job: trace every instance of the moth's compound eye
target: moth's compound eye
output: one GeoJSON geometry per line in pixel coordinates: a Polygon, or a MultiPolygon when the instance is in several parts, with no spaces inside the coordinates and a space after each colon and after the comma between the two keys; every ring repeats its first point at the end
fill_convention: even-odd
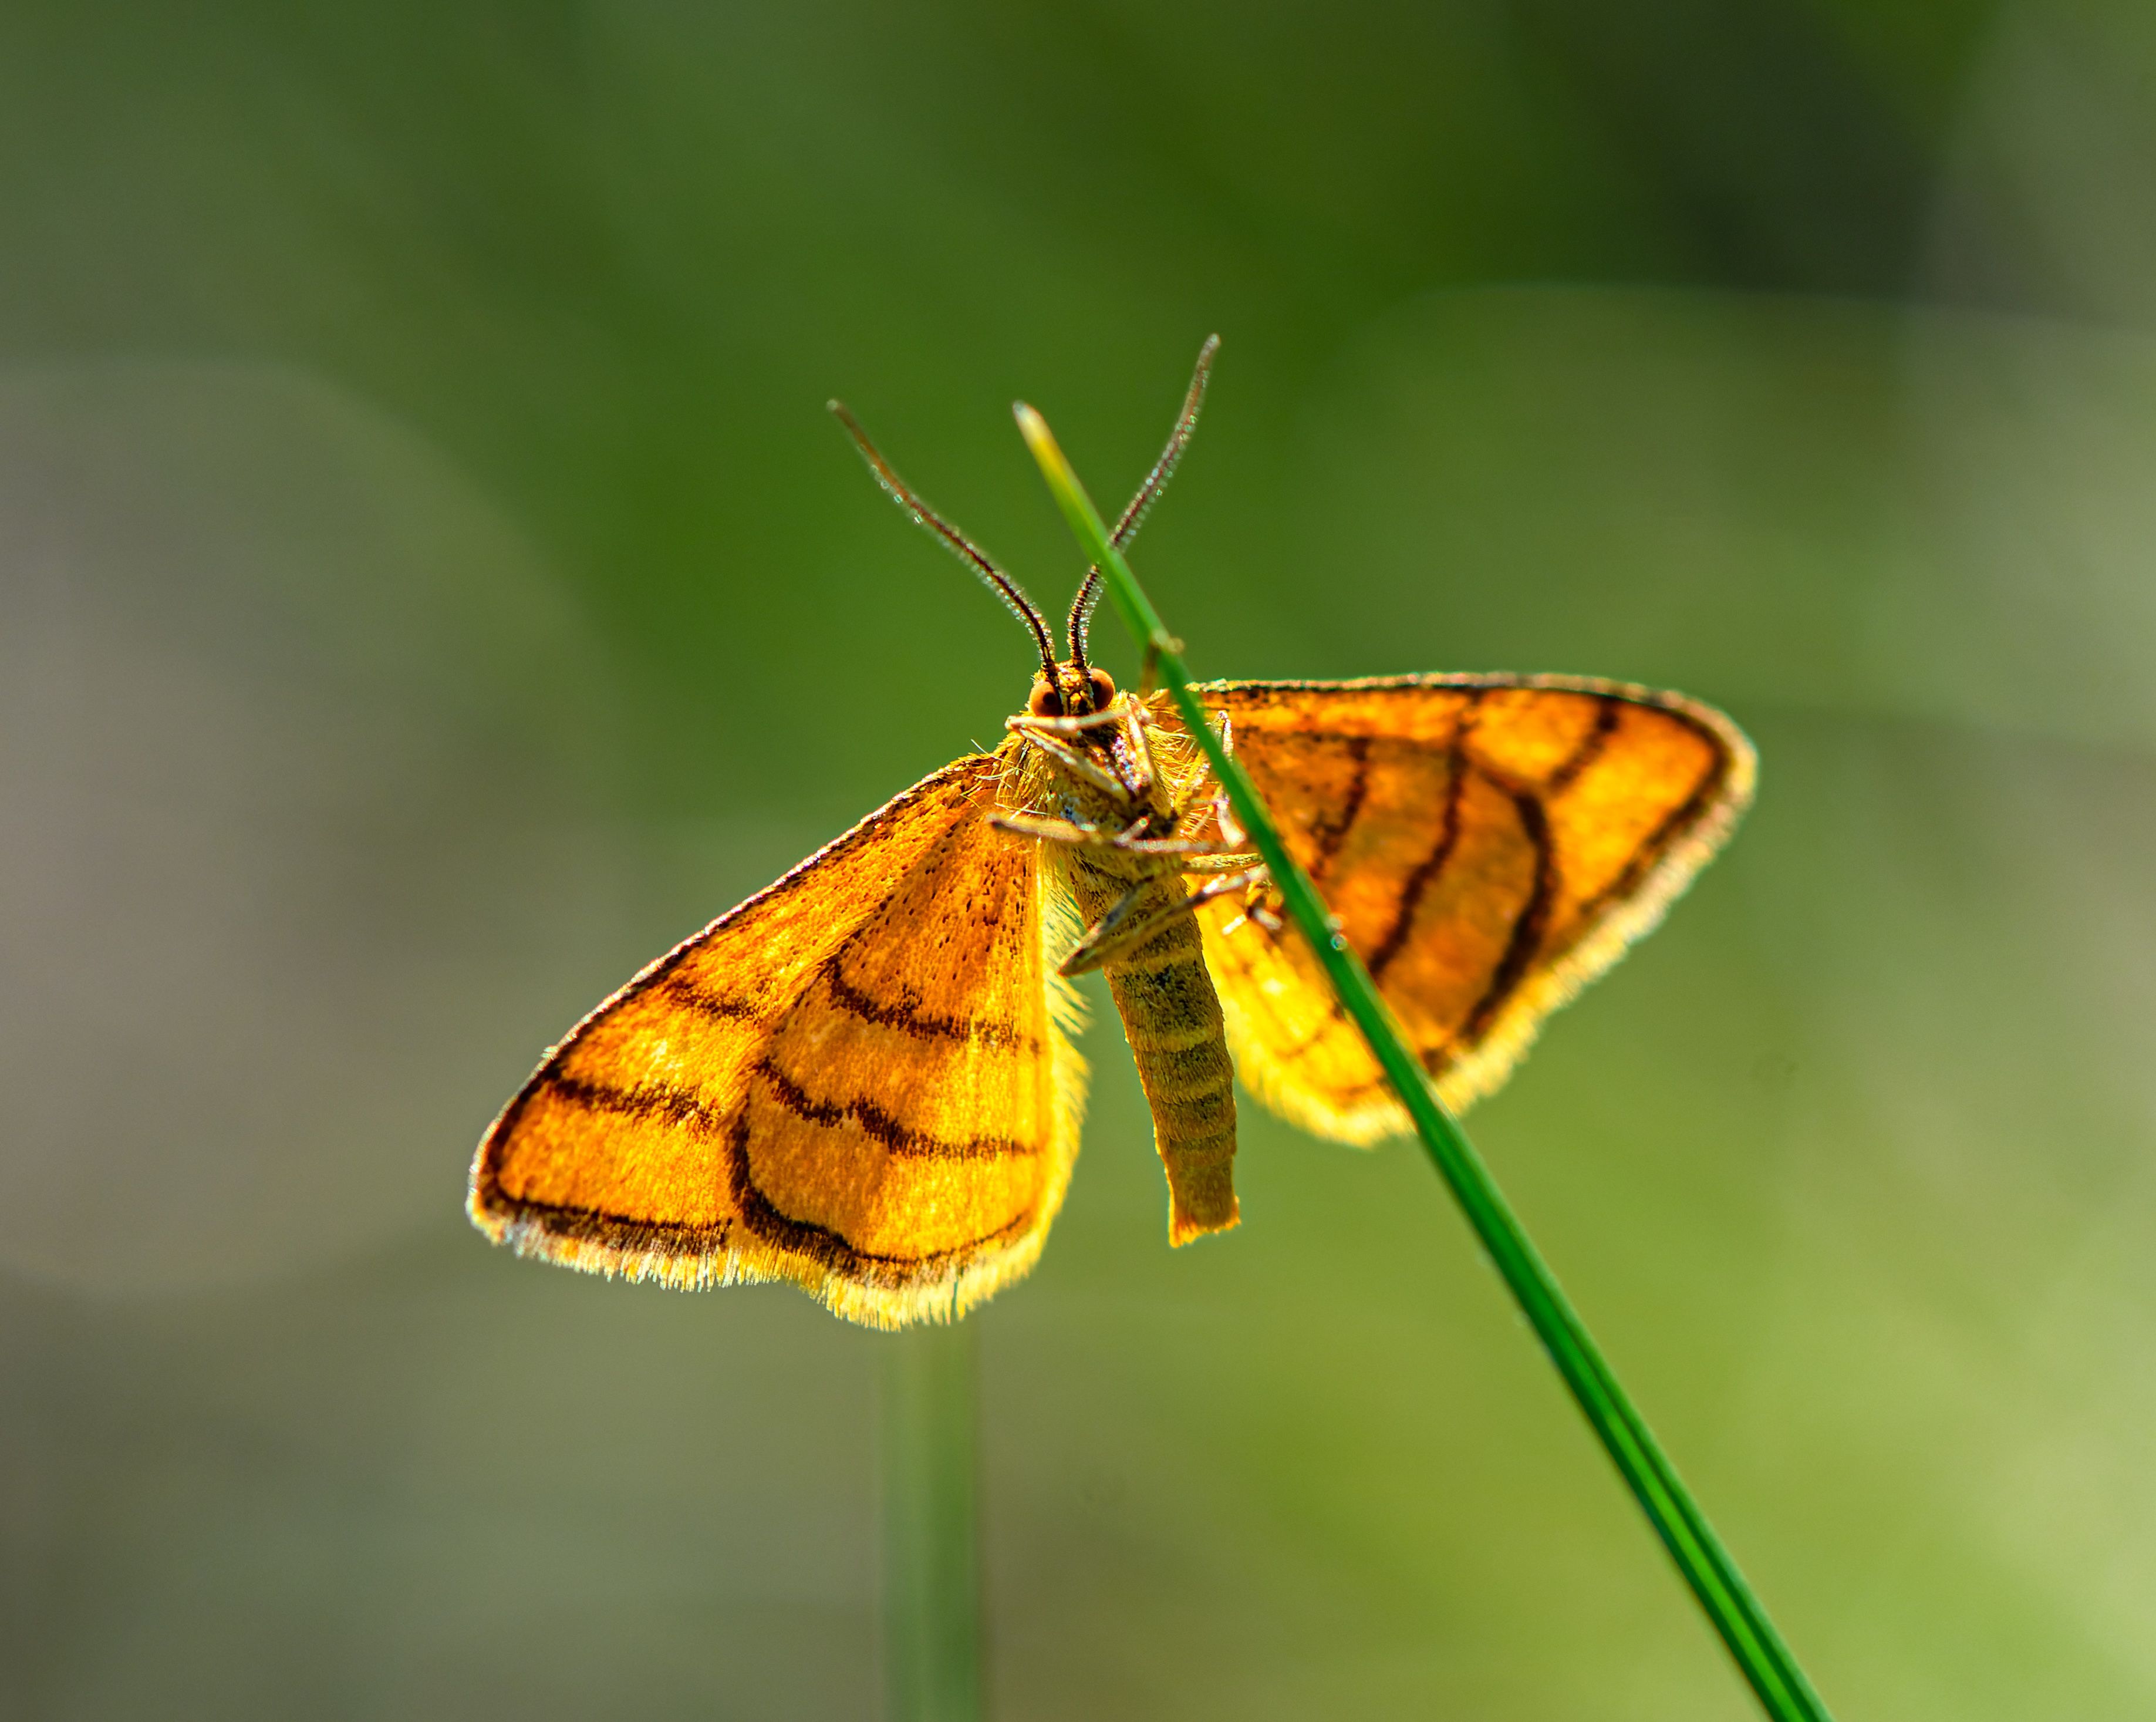
{"type": "Polygon", "coordinates": [[[1116,689],[1113,681],[1105,671],[1096,668],[1091,670],[1090,676],[1096,709],[1104,709],[1115,699],[1116,689]]]}
{"type": "Polygon", "coordinates": [[[1064,716],[1063,702],[1059,692],[1047,680],[1045,676],[1035,676],[1028,702],[1028,712],[1034,717],[1050,717],[1064,716]]]}

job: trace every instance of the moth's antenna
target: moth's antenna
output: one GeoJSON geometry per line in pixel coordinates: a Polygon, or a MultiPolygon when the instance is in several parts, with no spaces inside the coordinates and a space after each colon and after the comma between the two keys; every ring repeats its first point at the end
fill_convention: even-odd
{"type": "Polygon", "coordinates": [[[1120,549],[1133,537],[1144,517],[1168,481],[1189,442],[1201,409],[1212,363],[1220,345],[1219,335],[1209,336],[1201,348],[1183,407],[1164,450],[1118,520],[1110,538],[1112,545],[1120,549]]]}
{"type": "MultiPolygon", "coordinates": [[[[1216,333],[1204,342],[1181,410],[1165,449],[1117,521],[1111,536],[1111,543],[1119,550],[1134,537],[1140,525],[1172,476],[1189,442],[1200,412],[1212,365],[1221,342],[1216,333]]],[[[1066,631],[1071,659],[1083,677],[1086,673],[1086,645],[1091,616],[1103,589],[1101,569],[1091,568],[1073,603],[1066,631]]]]}
{"type": "Polygon", "coordinates": [[[953,553],[969,563],[1033,634],[1050,686],[1056,685],[1056,665],[1053,637],[1044,617],[1022,589],[957,528],[942,518],[895,472],[845,406],[834,399],[828,406],[855,441],[858,449],[880,485],[917,523],[939,537],[953,553]]]}
{"type": "Polygon", "coordinates": [[[1099,567],[1091,568],[1072,604],[1065,630],[1070,659],[1077,671],[1081,685],[1090,681],[1090,668],[1086,656],[1087,636],[1091,614],[1101,591],[1102,576],[1099,567]]]}

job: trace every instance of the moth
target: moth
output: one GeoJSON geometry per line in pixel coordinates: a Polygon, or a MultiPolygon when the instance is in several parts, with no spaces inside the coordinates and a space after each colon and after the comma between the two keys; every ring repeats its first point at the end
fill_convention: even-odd
{"type": "MultiPolygon", "coordinates": [[[[1313,1133],[1361,1144],[1407,1129],[1407,1117],[1328,984],[1167,700],[1118,688],[1086,655],[1098,568],[1079,588],[1059,655],[1048,620],[1012,578],[910,489],[834,402],[879,482],[999,594],[1032,635],[1040,666],[1000,746],[944,766],[642,971],[555,1046],[485,1135],[471,1175],[469,1211],[481,1231],[526,1256],[685,1288],[777,1279],[800,1285],[839,1316],[879,1329],[956,1318],[1030,1269],[1064,1197],[1077,1152],[1086,1079],[1073,974],[1102,969],[1135,1058],[1168,1181],[1172,1244],[1235,1225],[1236,1073],[1256,1099],[1313,1133]]],[[[1460,1108],[1502,1082],[1546,1016],[1646,932],[1729,833],[1753,787],[1753,750],[1727,717],[1683,696],[1578,676],[1432,674],[1345,681],[1216,681],[1197,690],[1450,1106],[1460,1108]]],[[[1165,450],[1112,532],[1127,544],[1174,470],[1197,421],[1215,343],[1208,342],[1165,450]]]]}

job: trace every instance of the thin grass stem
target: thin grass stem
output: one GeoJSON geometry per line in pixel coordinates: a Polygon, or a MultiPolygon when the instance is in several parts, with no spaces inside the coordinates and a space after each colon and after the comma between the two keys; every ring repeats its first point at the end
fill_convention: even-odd
{"type": "Polygon", "coordinates": [[[1160,676],[1299,927],[1310,941],[1344,1008],[1358,1025],[1410,1116],[1420,1141],[1594,1430],[1761,1704],[1774,1722],[1830,1722],[1829,1712],[1748,1582],[1638,1412],[1464,1133],[1439,1100],[1427,1073],[1405,1045],[1363,964],[1340,934],[1307,876],[1287,851],[1250,779],[1220,743],[1195,695],[1182,662],[1182,644],[1167,631],[1040,414],[1022,404],[1015,409],[1020,429],[1088,560],[1103,570],[1108,597],[1160,676]]]}
{"type": "Polygon", "coordinates": [[[983,1714],[980,1577],[977,1509],[978,1463],[975,1327],[969,1324],[919,1324],[885,1341],[880,1416],[883,1535],[884,1660],[888,1722],[979,1722],[983,1714]]]}

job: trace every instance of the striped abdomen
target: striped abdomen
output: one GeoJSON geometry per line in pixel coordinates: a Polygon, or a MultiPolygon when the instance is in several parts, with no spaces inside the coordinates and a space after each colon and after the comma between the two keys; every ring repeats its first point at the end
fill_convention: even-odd
{"type": "MultiPolygon", "coordinates": [[[[1239,1216],[1231,1169],[1236,1144],[1233,1071],[1225,1044],[1222,1012],[1204,962],[1196,917],[1183,912],[1136,950],[1103,965],[1148,1101],[1171,1192],[1170,1241],[1174,1245],[1235,1224],[1239,1216]]],[[[1143,892],[1130,912],[1134,919],[1175,906],[1187,892],[1173,862],[1117,856],[1113,863],[1081,854],[1070,870],[1073,895],[1088,926],[1095,924],[1136,886],[1143,892]]]]}

